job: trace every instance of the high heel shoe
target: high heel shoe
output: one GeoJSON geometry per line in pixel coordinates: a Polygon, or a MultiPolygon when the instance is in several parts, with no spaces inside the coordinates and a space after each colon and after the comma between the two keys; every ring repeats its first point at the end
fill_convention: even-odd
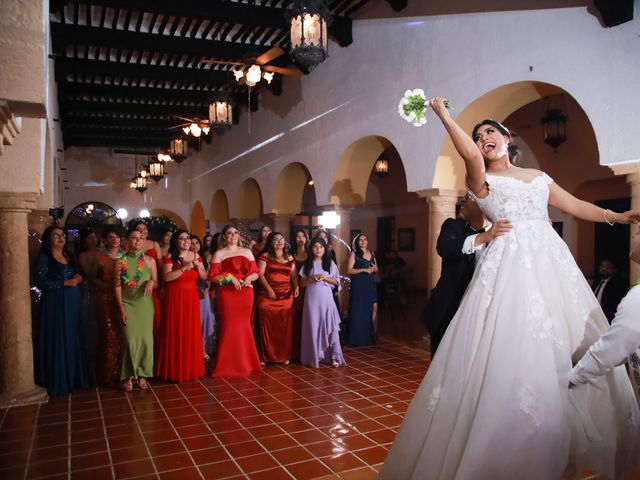
{"type": "Polygon", "coordinates": [[[133,389],[133,385],[132,378],[128,378],[130,379],[125,380],[122,382],[122,386],[123,390],[127,392],[131,392],[133,389]]]}

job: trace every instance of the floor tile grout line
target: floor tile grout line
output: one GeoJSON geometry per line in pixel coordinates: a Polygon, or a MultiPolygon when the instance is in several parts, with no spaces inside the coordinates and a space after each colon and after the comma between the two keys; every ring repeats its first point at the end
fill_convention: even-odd
{"type": "Polygon", "coordinates": [[[105,422],[104,413],[102,407],[102,402],[98,388],[96,392],[98,400],[98,405],[100,412],[100,416],[107,450],[107,454],[109,459],[109,465],[111,470],[112,478],[114,479],[116,478],[114,465],[113,460],[111,453],[111,447],[110,447],[108,434],[105,422]]]}
{"type": "Polygon", "coordinates": [[[67,394],[68,403],[67,404],[67,415],[68,419],[67,428],[67,479],[71,480],[71,453],[72,437],[71,439],[72,431],[72,398],[71,394],[67,394]]]}
{"type": "MultiPolygon", "coordinates": [[[[24,480],[28,479],[28,472],[29,472],[31,456],[33,451],[33,447],[35,442],[36,430],[37,432],[38,419],[41,406],[39,403],[37,406],[34,422],[33,429],[30,442],[26,461],[25,463],[24,480]]],[[[8,408],[6,413],[5,411],[5,416],[8,411],[8,408]]]]}
{"type": "MultiPolygon", "coordinates": [[[[186,451],[201,479],[205,478],[195,461],[190,451],[181,435],[178,431],[171,418],[167,413],[162,402],[158,396],[153,390],[153,387],[151,387],[151,391],[158,402],[160,406],[160,408],[164,413],[168,419],[171,427],[186,451]]],[[[180,384],[176,384],[175,387],[182,395],[187,401],[190,406],[195,409],[184,393],[179,387],[180,384]]],[[[219,441],[219,440],[216,436],[216,440],[219,441]]],[[[179,470],[180,468],[175,469],[179,470]]]]}
{"type": "Polygon", "coordinates": [[[136,412],[132,404],[129,391],[125,395],[133,416],[135,424],[142,438],[144,446],[148,454],[150,460],[152,464],[156,477],[159,478],[159,473],[152,454],[139,422],[137,417],[136,412]]]}

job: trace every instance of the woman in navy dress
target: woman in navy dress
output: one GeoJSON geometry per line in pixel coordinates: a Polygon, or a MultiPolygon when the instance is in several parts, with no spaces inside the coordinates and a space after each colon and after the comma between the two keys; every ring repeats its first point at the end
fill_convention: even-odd
{"type": "Polygon", "coordinates": [[[40,321],[35,337],[35,373],[36,383],[45,387],[50,395],[62,395],[89,387],[85,368],[86,360],[82,354],[81,343],[82,335],[80,321],[80,286],[83,277],[76,273],[76,269],[64,248],[66,240],[64,231],[56,226],[50,226],[43,233],[41,250],[36,260],[34,276],[36,285],[42,292],[40,321]]]}
{"type": "Polygon", "coordinates": [[[367,235],[359,234],[352,241],[352,251],[348,263],[348,273],[351,278],[349,309],[349,343],[353,346],[360,346],[371,345],[377,338],[377,291],[375,281],[375,274],[378,269],[374,253],[370,250],[367,235]]]}

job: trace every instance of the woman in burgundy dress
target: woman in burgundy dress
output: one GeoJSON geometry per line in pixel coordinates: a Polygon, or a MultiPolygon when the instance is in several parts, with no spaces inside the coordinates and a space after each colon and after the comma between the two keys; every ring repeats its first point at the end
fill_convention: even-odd
{"type": "Polygon", "coordinates": [[[292,354],[292,307],[293,299],[299,295],[298,281],[294,259],[285,247],[285,238],[280,232],[272,232],[267,239],[267,251],[258,259],[259,279],[262,286],[258,295],[258,306],[262,329],[263,362],[289,364],[292,354]]]}
{"type": "MultiPolygon", "coordinates": [[[[293,299],[292,328],[292,350],[291,361],[300,362],[300,349],[302,317],[304,301],[305,290],[300,284],[299,289],[299,295],[293,299]]],[[[299,280],[299,273],[307,258],[307,247],[309,242],[309,238],[305,230],[300,229],[295,232],[295,247],[293,252],[296,268],[296,275],[299,280]]]]}
{"type": "Polygon", "coordinates": [[[155,374],[162,379],[181,382],[193,381],[204,374],[204,353],[202,339],[200,316],[200,302],[196,283],[197,279],[204,279],[206,275],[202,260],[198,254],[190,250],[191,242],[189,232],[179,229],[173,234],[170,244],[169,255],[163,259],[163,276],[165,283],[165,293],[162,316],[160,342],[157,351],[155,374]]]}
{"type": "Polygon", "coordinates": [[[238,245],[239,234],[237,229],[229,224],[222,229],[221,239],[222,247],[213,254],[209,278],[216,287],[219,314],[219,340],[216,366],[212,374],[213,377],[222,377],[245,376],[254,371],[262,369],[254,341],[250,320],[254,294],[253,283],[258,277],[258,269],[251,251],[238,245]]]}

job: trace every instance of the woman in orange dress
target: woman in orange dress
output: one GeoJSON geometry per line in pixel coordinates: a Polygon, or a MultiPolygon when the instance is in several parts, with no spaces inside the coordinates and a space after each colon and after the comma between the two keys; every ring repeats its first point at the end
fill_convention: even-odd
{"type": "Polygon", "coordinates": [[[207,278],[201,257],[190,249],[191,241],[188,231],[178,229],[172,236],[168,255],[163,260],[163,276],[165,284],[165,292],[162,316],[160,342],[157,349],[157,359],[155,363],[155,375],[165,380],[181,382],[194,381],[200,376],[204,375],[204,353],[202,339],[200,316],[200,304],[196,280],[207,278]]]}
{"type": "Polygon", "coordinates": [[[258,308],[261,321],[261,330],[263,350],[263,362],[289,364],[292,354],[292,308],[293,298],[297,297],[299,293],[298,281],[294,258],[290,255],[286,246],[284,236],[279,232],[272,232],[267,239],[267,251],[258,259],[259,279],[262,286],[258,295],[258,308]]]}
{"type": "MultiPolygon", "coordinates": [[[[135,229],[141,233],[143,240],[143,251],[145,255],[151,257],[156,261],[157,271],[162,272],[162,266],[161,261],[163,257],[160,245],[155,241],[148,238],[149,232],[147,224],[142,220],[136,220],[129,228],[130,230],[135,229]]],[[[161,312],[161,305],[159,293],[158,284],[155,284],[152,296],[154,307],[154,318],[153,329],[154,345],[156,346],[160,343],[159,333],[160,335],[161,312]]]]}
{"type": "Polygon", "coordinates": [[[222,231],[221,238],[223,246],[214,253],[210,270],[209,279],[217,288],[216,296],[218,301],[219,317],[219,339],[216,365],[211,377],[224,377],[245,376],[252,372],[261,370],[260,361],[253,338],[253,334],[250,322],[254,294],[253,283],[258,277],[258,269],[251,251],[238,245],[239,232],[233,225],[226,225],[222,231]]]}
{"type": "Polygon", "coordinates": [[[122,328],[120,322],[120,313],[114,289],[114,274],[117,260],[122,258],[125,253],[120,247],[120,235],[118,230],[112,226],[104,230],[102,235],[105,246],[93,269],[91,276],[96,287],[96,309],[98,324],[98,351],[96,363],[96,373],[98,384],[109,385],[120,379],[120,352],[122,340],[122,328]]]}

